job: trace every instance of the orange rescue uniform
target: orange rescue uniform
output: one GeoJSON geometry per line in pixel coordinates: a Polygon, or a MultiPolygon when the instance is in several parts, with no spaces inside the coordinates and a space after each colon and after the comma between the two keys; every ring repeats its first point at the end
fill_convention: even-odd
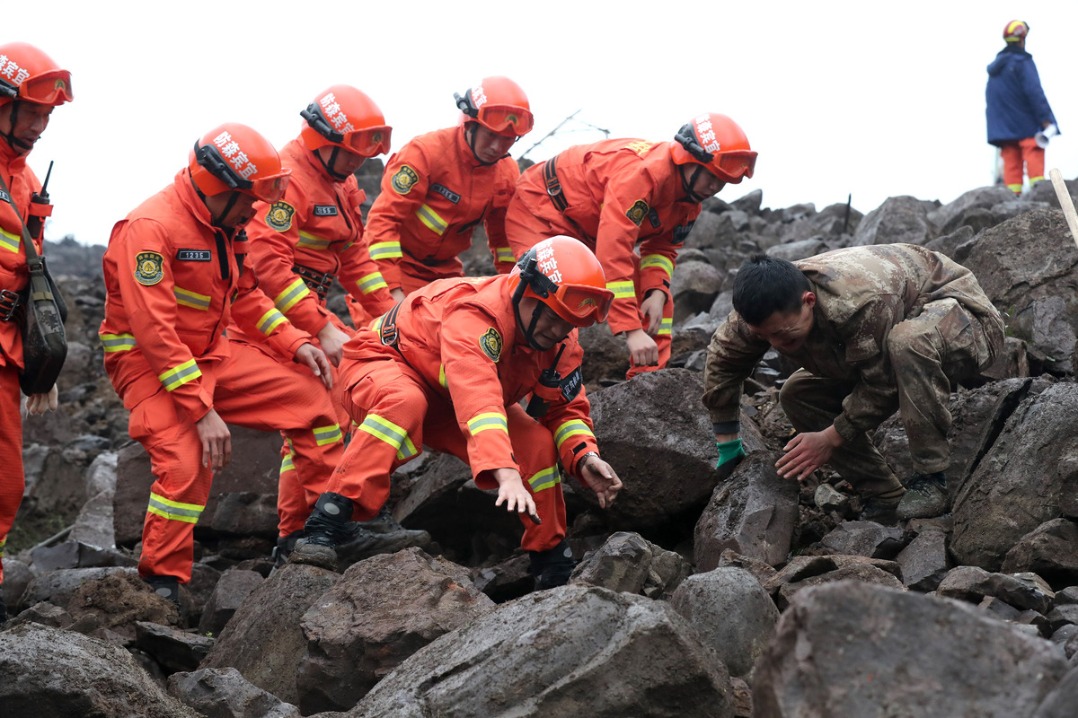
{"type": "Polygon", "coordinates": [[[673,313],[670,283],[678,251],[701,210],[700,204],[686,196],[678,166],[672,162],[669,142],[652,143],[641,139],[616,139],[571,147],[548,161],[532,166],[521,175],[507,213],[506,223],[509,245],[518,257],[544,238],[561,234],[581,239],[597,256],[605,272],[608,288],[615,294],[607,321],[614,334],[645,328],[639,306],[650,290],[660,290],[666,295],[661,325],[655,340],[659,350],[658,367],[631,367],[627,376],[664,367],[669,362],[673,313]]]}
{"type": "Polygon", "coordinates": [[[371,255],[380,265],[390,289],[401,288],[406,294],[437,279],[463,276],[463,264],[457,256],[471,247],[473,228],[483,222],[497,273],[509,273],[516,264],[505,238],[505,214],[519,174],[515,160],[507,156],[490,165],[480,163],[468,145],[465,135],[465,124],[417,136],[390,158],[382,179],[381,191],[369,214],[368,227],[371,255]]]}
{"type": "Polygon", "coordinates": [[[533,350],[518,333],[507,275],[480,279],[450,279],[437,281],[407,296],[400,306],[358,333],[346,344],[340,370],[346,407],[358,426],[331,481],[330,490],[353,500],[357,519],[374,517],[388,498],[391,472],[420,454],[424,445],[466,460],[480,489],[496,489],[491,469],[517,468],[535,501],[542,525],[521,518],[525,528],[521,546],[528,551],[543,551],[557,546],[567,531],[560,465],[576,475],[578,460],[597,447],[580,369],[583,354],[575,330],[552,350],[533,350]],[[536,421],[518,403],[534,391],[545,398],[548,409],[536,421]],[[554,367],[562,377],[559,387],[539,388],[540,372],[554,367]]]}
{"type": "Polygon", "coordinates": [[[141,576],[173,576],[183,583],[190,580],[193,557],[193,529],[209,497],[213,470],[202,465],[202,446],[195,423],[213,409],[227,422],[259,429],[283,431],[296,450],[295,461],[312,507],[343,452],[342,434],[324,387],[304,366],[287,365],[246,343],[230,342],[224,331],[232,318],[251,336],[259,336],[281,356],[291,357],[310,337],[289,323],[257,285],[253,273],[242,271],[244,234],[229,235],[214,226],[185,169],[178,173],[173,184],[143,203],[114,227],[103,261],[107,298],[100,334],[105,354],[105,368],[115,389],[130,412],[129,432],[148,451],[154,476],[145,523],[139,570],[141,576]]]}
{"type": "MultiPolygon", "coordinates": [[[[247,267],[253,270],[262,291],[272,299],[276,308],[293,325],[314,337],[330,322],[346,333],[352,333],[326,305],[326,294],[334,279],[338,280],[351,298],[359,302],[368,320],[387,311],[394,303],[383,277],[368,252],[360,209],[365,196],[353,175],[342,182],[334,181],[301,139],[291,140],[280,153],[282,165],[293,171],[283,200],[272,204],[256,203],[256,218],[247,226],[248,241],[247,267]]],[[[302,529],[310,508],[306,494],[296,473],[294,452],[288,440],[283,444],[279,486],[280,536],[302,529]]],[[[229,328],[230,337],[257,345],[262,344],[259,336],[251,337],[234,322],[229,328]]],[[[335,385],[333,395],[340,425],[347,428],[347,416],[340,407],[339,393],[335,385]]]]}
{"type": "MultiPolygon", "coordinates": [[[[42,187],[35,174],[26,164],[26,155],[15,153],[6,141],[0,140],[0,172],[18,211],[18,215],[6,198],[0,198],[0,295],[0,367],[0,417],[4,418],[0,432],[0,464],[4,467],[0,481],[0,585],[4,581],[2,560],[8,534],[14,522],[25,488],[20,387],[19,377],[23,364],[23,345],[19,318],[21,312],[6,319],[8,312],[4,309],[27,287],[29,280],[26,253],[22,233],[22,224],[32,213],[46,209],[40,204],[31,205],[31,196],[42,187]]],[[[43,253],[43,240],[41,231],[33,240],[38,254],[43,253]]]]}

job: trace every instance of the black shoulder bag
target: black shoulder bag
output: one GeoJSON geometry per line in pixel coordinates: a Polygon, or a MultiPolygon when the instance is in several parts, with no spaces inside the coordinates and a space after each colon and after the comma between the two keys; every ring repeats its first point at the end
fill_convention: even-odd
{"type": "MultiPolygon", "coordinates": [[[[67,314],[66,303],[47,270],[44,257],[37,253],[30,231],[22,218],[6,184],[0,175],[0,189],[19,220],[27,259],[29,282],[25,290],[19,294],[23,316],[12,318],[20,322],[23,339],[24,364],[20,377],[20,386],[23,393],[29,395],[49,392],[57,380],[66,358],[67,346],[64,324],[67,314]]],[[[48,205],[49,200],[46,190],[52,167],[51,163],[41,193],[33,195],[31,202],[48,205]]],[[[43,218],[31,217],[31,221],[43,222],[43,218]]]]}

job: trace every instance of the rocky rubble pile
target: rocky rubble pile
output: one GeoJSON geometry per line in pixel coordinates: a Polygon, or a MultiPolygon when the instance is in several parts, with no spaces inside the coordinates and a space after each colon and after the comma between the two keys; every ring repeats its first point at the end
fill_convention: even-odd
{"type": "MultiPolygon", "coordinates": [[[[1078,701],[1078,384],[1074,380],[1078,310],[1078,254],[1050,186],[1043,182],[1021,201],[999,188],[974,189],[948,205],[896,196],[865,216],[848,206],[763,208],[759,192],[731,203],[710,199],[680,256],[673,283],[676,310],[673,366],[623,383],[625,351],[604,326],[584,330],[585,370],[600,446],[627,486],[612,508],[602,512],[587,491],[566,482],[571,544],[581,561],[567,587],[534,593],[518,543],[520,527],[471,482],[466,466],[445,455],[425,455],[395,475],[391,506],[404,526],[430,531],[434,545],[361,560],[340,574],[301,564],[272,570],[279,437],[236,429],[234,462],[215,479],[214,494],[198,526],[195,574],[179,611],[141,584],[134,568],[150,482],[147,455],[126,435],[126,415],[103,375],[97,335],[104,290],[91,272],[64,271],[72,351],[61,381],[62,412],[26,421],[27,496],[5,555],[5,596],[15,618],[0,633],[0,711],[3,715],[204,716],[801,716],[1072,716],[1078,701]],[[771,355],[762,364],[742,405],[748,458],[732,471],[716,471],[713,437],[700,401],[703,352],[711,333],[729,311],[731,276],[756,251],[795,260],[837,247],[907,241],[942,251],[972,269],[1008,321],[1008,358],[973,385],[953,395],[951,514],[890,527],[858,520],[857,497],[826,470],[802,487],[777,477],[772,465],[792,431],[777,402],[777,387],[792,369],[771,355]]],[[[910,473],[905,433],[894,418],[879,428],[875,440],[901,475],[910,473]]],[[[479,239],[466,265],[478,274],[489,262],[479,239]]]]}

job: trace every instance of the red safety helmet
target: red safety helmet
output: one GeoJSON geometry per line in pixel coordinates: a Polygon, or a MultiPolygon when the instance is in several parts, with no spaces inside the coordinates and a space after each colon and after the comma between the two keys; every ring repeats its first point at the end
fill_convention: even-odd
{"type": "Polygon", "coordinates": [[[70,75],[69,71],[62,69],[46,54],[32,45],[17,42],[0,45],[0,106],[12,101],[17,100],[52,106],[58,106],[73,99],[70,75]]]}
{"type": "Polygon", "coordinates": [[[605,277],[601,264],[589,248],[577,239],[559,235],[540,241],[523,255],[510,275],[509,284],[515,307],[523,297],[532,297],[548,307],[561,318],[577,327],[585,327],[605,320],[613,297],[613,292],[607,289],[605,277]]]}
{"type": "Polygon", "coordinates": [[[1028,34],[1029,30],[1029,26],[1026,22],[1019,20],[1011,20],[1005,27],[1003,33],[1004,40],[1008,43],[1018,43],[1024,40],[1028,34]]]}
{"type": "Polygon", "coordinates": [[[752,178],[758,152],[753,151],[743,130],[730,118],[722,114],[710,113],[700,115],[682,127],[675,136],[675,141],[671,146],[671,157],[677,166],[692,163],[700,164],[724,182],[738,184],[745,177],[752,178]]]}
{"type": "Polygon", "coordinates": [[[318,95],[314,101],[300,113],[306,122],[301,132],[305,146],[313,151],[325,146],[336,146],[366,158],[389,152],[392,129],[386,123],[383,113],[370,97],[356,88],[345,85],[334,85],[318,95]]]}
{"type": "Polygon", "coordinates": [[[291,169],[282,167],[279,155],[273,145],[260,134],[248,126],[236,123],[226,123],[204,135],[195,145],[189,156],[189,169],[193,183],[204,195],[209,196],[231,191],[238,191],[272,204],[282,199],[289,182],[291,169]]]}
{"type": "Polygon", "coordinates": [[[457,106],[463,113],[465,122],[475,121],[495,133],[511,137],[521,137],[533,129],[534,119],[527,96],[517,83],[506,77],[495,76],[485,78],[476,86],[466,91],[463,96],[453,93],[457,106]]]}

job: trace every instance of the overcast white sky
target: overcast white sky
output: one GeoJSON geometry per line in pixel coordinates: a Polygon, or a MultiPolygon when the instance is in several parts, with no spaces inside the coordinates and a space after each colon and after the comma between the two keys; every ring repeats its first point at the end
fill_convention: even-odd
{"type": "Polygon", "coordinates": [[[1062,131],[1048,149],[1048,167],[1058,167],[1067,179],[1078,177],[1078,93],[1073,80],[1078,1],[915,0],[887,3],[773,0],[769,2],[660,2],[656,0],[504,2],[485,0],[291,1],[205,0],[113,1],[55,0],[45,3],[6,3],[1,40],[36,43],[72,72],[76,102],[59,108],[29,161],[42,178],[50,158],[57,162],[49,189],[56,209],[46,235],[55,241],[70,233],[86,244],[105,244],[113,223],[172,180],[196,138],[227,120],[251,125],[280,147],[296,135],[302,122],[297,113],[330,84],[352,84],[377,101],[394,130],[395,150],[417,134],[453,124],[458,116],[451,97],[486,75],[505,74],[516,80],[529,95],[537,126],[512,152],[517,157],[577,109],[577,118],[528,155],[539,161],[571,145],[603,139],[590,125],[610,130],[611,136],[666,140],[694,114],[710,111],[728,114],[742,126],[759,155],[756,176],[719,194],[730,201],[758,188],[772,209],[810,201],[819,209],[853,195],[853,207],[867,213],[892,195],[950,202],[967,190],[990,184],[996,155],[985,141],[984,101],[985,67],[1003,46],[1001,31],[1009,19],[1024,19],[1032,26],[1028,44],[1062,131]]]}

